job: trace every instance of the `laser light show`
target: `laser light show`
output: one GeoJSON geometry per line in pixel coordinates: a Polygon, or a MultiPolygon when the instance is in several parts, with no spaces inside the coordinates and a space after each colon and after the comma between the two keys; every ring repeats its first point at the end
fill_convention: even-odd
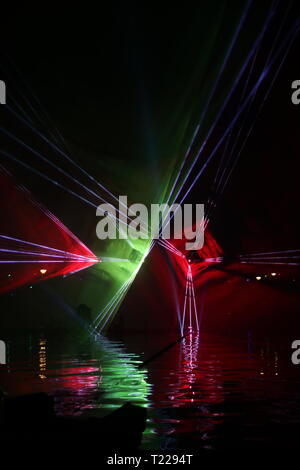
{"type": "Polygon", "coordinates": [[[300,353],[299,195],[300,11],[298,1],[201,1],[197,4],[177,5],[138,3],[101,5],[98,10],[81,6],[59,14],[54,8],[42,14],[22,4],[6,15],[1,29],[0,66],[0,404],[1,442],[13,449],[25,444],[31,465],[37,446],[70,454],[70,442],[80,450],[97,455],[97,460],[103,467],[146,468],[159,465],[193,465],[201,463],[204,455],[224,450],[244,450],[246,455],[298,448],[300,353]]]}

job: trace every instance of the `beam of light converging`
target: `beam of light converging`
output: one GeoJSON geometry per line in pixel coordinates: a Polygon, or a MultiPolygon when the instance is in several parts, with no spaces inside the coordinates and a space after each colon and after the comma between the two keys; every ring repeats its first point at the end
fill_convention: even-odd
{"type": "MultiPolygon", "coordinates": [[[[297,20],[286,36],[276,53],[265,67],[255,84],[246,98],[240,106],[238,110],[216,145],[201,168],[195,176],[193,181],[181,199],[178,205],[181,205],[195,185],[200,177],[216,154],[219,149],[234,127],[240,117],[247,108],[253,97],[270,71],[277,59],[281,54],[283,50],[286,50],[286,55],[297,35],[299,30],[300,21],[297,20]]],[[[270,18],[268,17],[263,29],[251,50],[238,75],[231,90],[222,106],[218,115],[210,129],[208,134],[196,155],[195,159],[187,173],[185,178],[181,186],[178,191],[174,200],[177,200],[178,195],[180,194],[195,164],[203,150],[217,122],[221,116],[228,102],[245,71],[248,64],[260,43],[269,24],[270,18]]],[[[176,209],[171,216],[172,219],[176,213],[176,209]]]]}
{"type": "MultiPolygon", "coordinates": [[[[77,184],[81,185],[81,187],[106,203],[108,202],[100,196],[100,195],[96,193],[69,174],[53,163],[22,141],[4,129],[2,127],[0,130],[39,157],[62,173],[66,176],[70,178],[77,184]]],[[[100,187],[114,199],[120,203],[118,204],[127,209],[127,206],[122,202],[102,185],[96,181],[93,177],[86,172],[69,157],[60,149],[64,156],[72,163],[91,179],[100,187]]],[[[6,107],[20,120],[30,128],[42,138],[44,137],[42,133],[37,131],[31,124],[31,118],[28,123],[12,109],[8,106],[6,107]]],[[[119,222],[127,225],[125,221],[128,218],[130,221],[132,219],[125,213],[119,210],[117,211],[124,217],[120,217],[119,222]]],[[[55,130],[65,146],[67,145],[65,141],[55,126],[55,130]]],[[[42,124],[44,124],[42,120],[39,116],[37,112],[35,112],[42,124]]],[[[52,142],[45,138],[45,140],[50,146],[52,142]]],[[[147,230],[143,224],[141,224],[142,230],[147,230]]],[[[30,107],[34,110],[33,106],[31,106],[29,101],[30,107]]],[[[128,244],[132,247],[130,240],[128,244]]],[[[59,150],[55,145],[55,149],[58,151],[59,150]]],[[[121,229],[120,232],[124,233],[121,229]]],[[[49,118],[48,114],[47,116],[48,120],[49,118]]],[[[144,234],[150,234],[148,232],[144,234]]],[[[23,110],[24,114],[26,112],[23,110]]]]}
{"type": "MultiPolygon", "coordinates": [[[[75,241],[77,245],[81,246],[84,252],[88,252],[91,256],[95,256],[93,254],[76,235],[72,232],[53,214],[42,204],[38,202],[31,197],[30,198],[30,203],[40,211],[56,225],[60,231],[65,232],[66,235],[71,238],[75,241]]],[[[22,186],[17,186],[18,190],[25,195],[28,200],[29,192],[22,186]]],[[[5,237],[4,235],[0,235],[0,237],[5,238],[8,240],[15,241],[23,242],[29,244],[29,242],[11,237],[5,237]]],[[[0,168],[3,173],[11,178],[11,174],[0,164],[0,168]]],[[[48,249],[45,245],[40,245],[34,244],[37,246],[42,247],[48,249]]]]}
{"type": "Polygon", "coordinates": [[[2,274],[0,285],[0,292],[3,293],[27,284],[39,282],[58,276],[74,273],[81,269],[90,267],[100,261],[74,234],[41,204],[34,200],[29,192],[22,186],[16,184],[14,179],[9,172],[0,166],[1,188],[1,193],[3,200],[14,201],[16,211],[12,214],[10,206],[3,204],[1,208],[1,214],[3,218],[3,231],[9,232],[0,234],[0,257],[2,274]],[[50,240],[54,246],[49,246],[45,243],[39,243],[40,240],[50,240]],[[13,233],[19,233],[16,238],[13,233]],[[38,265],[40,269],[34,267],[38,265]]]}
{"type": "MultiPolygon", "coordinates": [[[[196,164],[215,128],[218,122],[223,114],[225,109],[227,105],[234,93],[248,66],[248,65],[256,51],[259,44],[262,42],[263,38],[273,16],[273,8],[269,12],[261,32],[258,36],[246,58],[231,88],[218,112],[216,117],[213,122],[204,140],[185,176],[182,183],[179,188],[173,200],[173,202],[177,200],[187,181],[190,176],[192,171],[196,164]]],[[[210,156],[205,163],[202,168],[206,168],[207,165],[211,159],[210,156]]],[[[189,192],[189,190],[185,195],[180,202],[180,205],[186,197],[189,192]]],[[[169,215],[170,211],[169,211],[166,216],[164,220],[165,221],[169,215]]],[[[174,215],[172,213],[172,218],[174,215]]]]}
{"type": "MultiPolygon", "coordinates": [[[[52,144],[52,142],[43,135],[43,133],[33,126],[33,122],[30,117],[28,123],[12,109],[8,106],[5,107],[18,119],[29,128],[45,142],[57,153],[62,156],[78,169],[94,183],[113,199],[127,211],[128,207],[121,201],[110,191],[104,185],[100,183],[91,175],[72,159],[59,145],[59,139],[68,153],[68,146],[64,138],[55,125],[45,109],[42,106],[41,102],[26,82],[25,84],[33,98],[42,111],[42,112],[46,117],[48,122],[46,126],[41,116],[27,97],[21,94],[22,97],[38,119],[42,125],[47,131],[51,138],[55,140],[58,146],[52,144]],[[58,137],[58,139],[49,131],[49,124],[53,127],[58,137]]],[[[148,229],[148,227],[141,223],[141,227],[147,235],[151,234],[148,229]]],[[[129,215],[119,211],[125,219],[132,220],[129,215]]],[[[16,70],[19,75],[21,75],[16,66],[9,57],[10,63],[16,70]]],[[[129,239],[128,244],[133,248],[132,244],[129,239]]],[[[123,234],[125,233],[121,230],[118,230],[123,234]]],[[[23,109],[23,113],[28,116],[23,109]]],[[[123,223],[122,216],[120,222],[123,223]]]]}
{"type": "MultiPolygon", "coordinates": [[[[234,155],[242,129],[247,119],[247,114],[246,114],[243,122],[240,127],[234,144],[232,147],[229,159],[231,158],[231,169],[229,165],[223,169],[223,171],[219,180],[215,191],[216,197],[220,198],[222,195],[235,168],[248,139],[251,134],[259,116],[272,89],[280,71],[286,59],[288,53],[293,42],[293,39],[288,46],[279,65],[278,66],[274,74],[270,84],[266,91],[265,95],[261,101],[260,105],[257,112],[254,117],[253,121],[250,125],[248,130],[238,152],[234,155]],[[227,176],[225,171],[229,168],[227,176]]],[[[274,49],[279,37],[291,6],[291,2],[284,16],[274,41],[272,42],[272,46],[267,58],[265,67],[270,63],[274,49]]],[[[211,201],[208,212],[207,221],[209,221],[212,213],[216,206],[217,205],[212,203],[216,201],[211,201]]],[[[252,101],[249,105],[249,110],[255,97],[254,94],[252,101]]],[[[225,153],[226,151],[226,146],[225,147],[225,153]]]]}
{"type": "MultiPolygon", "coordinates": [[[[4,128],[0,128],[1,131],[9,137],[17,142],[36,156],[41,159],[78,185],[98,199],[105,203],[109,202],[100,195],[101,194],[96,193],[77,179],[57,165],[52,162],[40,153],[12,134],[4,128]]],[[[107,193],[120,204],[119,205],[127,209],[127,206],[115,196],[107,190],[104,186],[97,182],[94,178],[89,175],[92,179],[95,182],[107,193]]],[[[128,226],[125,220],[127,219],[131,220],[128,214],[112,206],[123,216],[119,218],[119,223],[124,224],[127,228],[128,226]]],[[[64,156],[78,168],[82,171],[87,175],[89,174],[86,172],[69,157],[63,152],[64,156]]],[[[17,117],[22,120],[22,122],[28,125],[33,129],[31,125],[22,119],[18,114],[8,107],[14,114],[17,117]]],[[[149,235],[149,231],[145,228],[144,224],[141,224],[141,228],[145,235],[149,235]]],[[[34,172],[40,176],[45,177],[39,172],[36,171],[34,172]]],[[[75,196],[75,192],[69,192],[75,196]]],[[[51,142],[47,139],[45,140],[51,144],[51,142]]],[[[31,166],[31,171],[35,171],[34,170],[31,166]]],[[[86,201],[85,197],[81,199],[86,201]]],[[[17,162],[22,163],[16,159],[17,162]]],[[[115,215],[109,214],[113,217],[115,215]]],[[[64,185],[60,185],[61,188],[64,185]]],[[[26,168],[30,169],[29,166],[26,168]]],[[[55,184],[58,185],[57,181],[55,184]]],[[[56,150],[58,148],[55,146],[56,150]]],[[[49,179],[47,180],[53,182],[49,179]]]]}
{"type": "Polygon", "coordinates": [[[140,262],[135,270],[129,277],[121,286],[113,296],[107,304],[96,317],[93,323],[93,327],[95,331],[103,331],[110,323],[112,319],[116,313],[121,303],[128,291],[139,271],[142,265],[154,246],[154,240],[151,240],[149,247],[144,254],[140,262]]]}
{"type": "MultiPolygon", "coordinates": [[[[39,131],[33,126],[16,113],[12,108],[7,105],[6,108],[11,111],[14,115],[18,119],[35,133],[45,142],[49,144],[52,148],[71,163],[78,169],[111,197],[119,203],[123,207],[127,210],[127,206],[121,201],[111,192],[103,185],[100,183],[91,175],[78,164],[61,149],[53,143],[39,131]]],[[[127,225],[123,220],[121,222],[127,225]]]]}
{"type": "Polygon", "coordinates": [[[188,265],[186,277],[185,293],[184,295],[183,308],[182,319],[180,327],[181,332],[182,336],[187,328],[190,332],[194,330],[199,331],[199,325],[198,314],[194,289],[193,280],[193,275],[192,270],[190,265],[188,265]]]}
{"type": "Polygon", "coordinates": [[[171,244],[166,242],[166,240],[162,239],[158,238],[160,239],[156,239],[156,243],[157,243],[164,247],[168,250],[171,251],[176,252],[179,250],[175,249],[175,247],[171,244]]]}
{"type": "Polygon", "coordinates": [[[201,128],[205,117],[208,111],[210,104],[215,93],[223,73],[228,63],[230,57],[234,48],[238,37],[245,21],[251,4],[253,0],[249,0],[246,4],[245,8],[237,27],[234,33],[229,46],[226,52],[219,71],[215,81],[209,95],[203,110],[202,110],[200,119],[197,125],[180,167],[173,184],[171,189],[166,203],[168,204],[172,196],[187,160],[193,146],[201,128]]]}
{"type": "Polygon", "coordinates": [[[14,110],[9,106],[7,104],[6,108],[20,121],[28,127],[45,142],[53,149],[66,159],[78,169],[82,172],[90,179],[94,182],[104,191],[108,194],[114,199],[118,200],[115,195],[108,190],[105,186],[100,183],[92,176],[86,171],[70,157],[60,148],[52,142],[37,129],[28,122],[23,118],[14,110]]]}
{"type": "MultiPolygon", "coordinates": [[[[48,164],[69,179],[74,183],[90,194],[98,200],[110,205],[120,214],[119,222],[127,227],[129,226],[126,221],[127,219],[132,220],[129,216],[127,212],[124,212],[111,204],[98,193],[97,193],[90,188],[74,177],[68,172],[64,170],[59,166],[47,158],[38,151],[2,127],[0,127],[0,131],[16,142],[34,155],[41,160],[48,164]]],[[[149,231],[142,222],[141,224],[141,228],[144,235],[149,235],[149,231]]],[[[127,206],[121,201],[115,197],[113,198],[120,203],[118,204],[124,206],[127,210],[127,206]]],[[[107,212],[113,217],[115,217],[108,209],[107,212]]],[[[96,208],[99,204],[95,205],[96,208]]]]}
{"type": "MultiPolygon", "coordinates": [[[[225,111],[227,112],[227,105],[247,72],[251,60],[253,59],[253,67],[258,48],[261,44],[264,37],[265,32],[268,28],[275,11],[274,5],[278,4],[274,1],[271,8],[264,18],[264,24],[261,28],[260,35],[256,36],[256,40],[252,46],[251,51],[247,50],[248,56],[244,64],[244,70],[239,69],[237,75],[231,83],[232,87],[218,111],[207,127],[209,131],[205,130],[204,140],[201,143],[200,149],[196,149],[195,145],[203,126],[203,122],[214,98],[215,93],[228,63],[248,13],[250,7],[251,1],[247,1],[245,9],[241,16],[230,40],[229,48],[225,52],[225,56],[221,58],[221,66],[217,73],[217,77],[209,91],[209,97],[205,100],[203,110],[189,146],[185,154],[174,182],[170,179],[171,190],[167,198],[168,203],[173,198],[175,202],[181,195],[190,181],[190,178],[194,178],[191,185],[181,201],[182,203],[196,183],[224,141],[229,137],[226,143],[226,148],[231,142],[231,134],[240,117],[246,112],[252,104],[261,83],[277,59],[272,58],[260,75],[258,80],[255,86],[250,93],[239,105],[234,119],[225,131],[217,146],[213,145],[213,151],[207,143],[217,128],[218,130],[218,124],[225,111]],[[207,145],[211,153],[207,159],[203,158],[204,164],[195,177],[193,171],[200,157],[206,157],[203,151],[207,145]],[[188,166],[190,153],[195,150],[195,156],[193,152],[193,161],[183,178],[184,169],[188,166]]],[[[68,178],[76,185],[74,191],[64,186],[64,178],[61,183],[51,179],[47,174],[43,174],[34,168],[30,170],[37,174],[41,175],[53,184],[63,189],[73,196],[75,196],[91,206],[98,207],[93,202],[89,200],[92,196],[102,201],[106,202],[101,195],[91,189],[80,181],[80,176],[84,175],[91,181],[97,185],[97,192],[100,188],[111,198],[118,200],[113,194],[78,164],[63,149],[59,144],[57,139],[57,145],[47,138],[48,132],[44,134],[39,129],[34,127],[34,123],[27,111],[22,108],[16,100],[14,100],[14,107],[21,111],[22,115],[18,117],[18,113],[13,109],[9,109],[20,121],[42,139],[43,143],[47,143],[52,149],[76,168],[80,170],[80,174],[79,179],[74,178],[71,174],[66,172],[57,165],[55,165],[43,156],[21,141],[13,136],[10,137],[30,151],[37,157],[48,163],[58,171],[68,178]],[[77,194],[78,185],[81,192],[77,194]],[[87,192],[89,196],[85,198],[87,192]]],[[[96,327],[101,330],[108,326],[123,299],[133,282],[141,266],[141,262],[133,273],[126,270],[127,266],[121,267],[124,281],[124,271],[126,276],[130,275],[97,316],[96,327]]],[[[184,299],[183,318],[179,320],[181,332],[187,329],[191,330],[195,327],[199,331],[199,323],[191,268],[189,265],[186,277],[185,294],[184,299]]],[[[239,149],[241,130],[232,139],[233,143],[231,149],[229,147],[229,156],[227,159],[227,147],[218,169],[219,175],[216,183],[218,195],[222,194],[230,176],[232,174],[238,158],[245,145],[245,139],[240,150],[239,149]]],[[[34,262],[31,258],[38,256],[46,258],[54,263],[53,258],[57,258],[58,262],[63,262],[59,259],[71,259],[75,261],[85,262],[91,260],[95,262],[94,258],[90,258],[78,255],[67,254],[63,255],[63,250],[60,256],[57,252],[50,249],[50,254],[44,247],[40,253],[29,251],[29,247],[27,251],[23,249],[17,250],[0,250],[4,253],[12,253],[20,255],[31,255],[30,261],[22,260],[19,262],[34,262]]],[[[298,259],[297,255],[286,258],[285,256],[270,256],[258,254],[257,257],[253,256],[248,258],[247,255],[241,257],[241,262],[259,263],[263,261],[267,264],[285,264],[283,263],[269,263],[273,261],[298,259]]],[[[140,255],[139,250],[135,253],[127,253],[119,251],[111,252],[117,257],[106,256],[101,260],[108,263],[121,262],[128,262],[140,255]]],[[[154,241],[166,249],[169,253],[180,257],[184,257],[182,253],[173,245],[169,242],[164,240],[154,241]]],[[[144,260],[154,246],[153,240],[146,254],[143,259],[144,260]]],[[[207,258],[205,261],[215,263],[218,258],[207,258]]],[[[8,158],[15,159],[21,165],[25,166],[23,162],[7,154],[8,158]]],[[[205,221],[206,226],[211,214],[209,212],[205,221]]],[[[128,226],[122,217],[120,223],[128,226]]],[[[86,178],[82,178],[87,184],[90,184],[86,178]]],[[[127,242],[133,248],[132,242],[128,241],[127,242]]],[[[74,174],[79,174],[73,168],[74,174]]],[[[124,211],[117,211],[122,215],[124,211]]],[[[246,84],[250,78],[248,75],[246,84]]],[[[279,73],[277,69],[275,76],[279,73]]],[[[110,218],[115,216],[109,214],[110,218]]],[[[249,132],[245,138],[249,137],[249,132]]],[[[122,233],[122,229],[117,229],[122,233]]],[[[279,31],[276,36],[279,37],[279,31]]],[[[276,40],[273,46],[274,50],[276,40]]],[[[254,123],[250,129],[251,132],[254,123]]],[[[69,186],[73,187],[70,182],[69,186]]],[[[8,135],[7,131],[3,131],[8,135]]],[[[52,216],[48,216],[53,220],[52,216]]],[[[39,260],[35,262],[43,262],[39,260]]],[[[67,162],[67,167],[70,167],[67,162]]],[[[165,221],[163,218],[163,225],[165,221]]],[[[28,164],[27,168],[30,169],[28,164]]]]}
{"type": "MultiPolygon", "coordinates": [[[[224,111],[235,91],[237,86],[241,80],[250,62],[255,55],[257,49],[261,43],[271,20],[272,16],[272,11],[270,11],[267,18],[262,30],[252,47],[237,76],[234,81],[234,82],[215,119],[206,136],[202,145],[197,153],[192,165],[189,170],[181,187],[182,189],[202,152],[205,147],[224,111]]],[[[179,191],[175,199],[178,197],[179,191]]]]}
{"type": "MultiPolygon", "coordinates": [[[[18,244],[22,244],[32,246],[37,248],[44,249],[51,252],[61,253],[63,256],[60,257],[71,257],[77,260],[82,260],[95,261],[95,257],[91,258],[81,255],[66,251],[51,247],[31,242],[17,238],[12,237],[4,235],[0,235],[0,239],[4,240],[18,244]]],[[[40,254],[40,251],[35,253],[40,254]]],[[[51,256],[50,253],[49,256],[51,256]]]]}
{"type": "Polygon", "coordinates": [[[122,298],[122,294],[124,293],[126,288],[128,284],[127,280],[118,291],[112,298],[103,310],[96,317],[97,321],[94,322],[94,327],[95,331],[101,331],[103,330],[106,323],[106,319],[110,318],[110,317],[114,311],[114,308],[118,305],[122,298]]]}
{"type": "MultiPolygon", "coordinates": [[[[12,134],[4,128],[0,127],[0,131],[14,140],[28,150],[33,154],[54,168],[59,172],[69,179],[74,183],[80,186],[82,189],[101,201],[108,204],[108,201],[103,198],[100,194],[96,193],[88,187],[82,183],[76,178],[75,178],[69,173],[64,170],[50,160],[45,157],[39,152],[37,151],[17,137],[12,134]]],[[[122,219],[127,219],[128,215],[124,212],[120,211],[114,207],[115,210],[120,213],[123,217],[119,217],[119,222],[128,227],[128,224],[122,219]]],[[[115,218],[108,209],[107,211],[111,216],[115,218]]],[[[94,204],[94,207],[98,207],[99,204],[94,204]]],[[[38,176],[42,176],[41,174],[38,176]]]]}
{"type": "Polygon", "coordinates": [[[165,243],[165,240],[159,239],[155,241],[157,242],[157,243],[170,252],[171,252],[180,257],[184,257],[184,255],[177,249],[171,244],[169,244],[165,243]]]}
{"type": "Polygon", "coordinates": [[[116,311],[119,307],[123,299],[127,293],[134,280],[135,276],[129,279],[124,287],[120,296],[116,299],[108,312],[105,320],[102,324],[101,326],[99,323],[98,328],[102,331],[103,331],[107,325],[108,325],[116,311]]]}
{"type": "Polygon", "coordinates": [[[106,318],[104,321],[103,315],[99,315],[102,316],[96,327],[100,329],[100,331],[104,330],[104,329],[110,322],[120,305],[123,299],[127,293],[138,273],[144,261],[149,254],[152,249],[154,245],[153,239],[148,250],[144,255],[141,261],[138,266],[125,283],[121,287],[117,293],[117,295],[112,304],[110,301],[110,306],[108,310],[106,308],[106,318]]]}
{"type": "MultiPolygon", "coordinates": [[[[60,173],[71,180],[74,183],[80,186],[84,191],[88,192],[101,201],[107,204],[107,201],[100,194],[95,192],[69,173],[61,168],[32,147],[2,127],[0,127],[0,131],[22,146],[38,158],[57,170],[60,173]]],[[[127,216],[123,212],[122,215],[127,216]]]]}
{"type": "Polygon", "coordinates": [[[135,277],[136,273],[133,273],[130,277],[121,287],[117,293],[111,300],[104,310],[100,313],[100,320],[96,323],[95,328],[99,328],[100,332],[104,329],[111,319],[116,310],[119,306],[122,300],[126,294],[133,281],[135,277]]]}
{"type": "Polygon", "coordinates": [[[105,316],[108,315],[112,308],[119,299],[121,299],[122,295],[122,294],[126,288],[129,282],[128,278],[124,283],[113,296],[105,307],[97,316],[94,320],[94,325],[95,329],[97,329],[105,319],[105,316]]]}
{"type": "Polygon", "coordinates": [[[93,321],[95,327],[96,329],[98,325],[102,320],[103,315],[107,312],[114,301],[120,294],[121,293],[124,286],[127,282],[128,281],[127,279],[124,283],[113,296],[107,304],[102,310],[95,318],[93,321]]]}
{"type": "MultiPolygon", "coordinates": [[[[242,151],[245,146],[247,140],[254,126],[255,122],[257,119],[257,114],[255,118],[255,119],[250,128],[248,132],[236,157],[234,163],[229,171],[229,173],[224,183],[220,192],[220,196],[224,191],[224,187],[225,188],[232,173],[239,157],[242,151]]],[[[274,82],[276,78],[283,63],[288,52],[289,51],[287,50],[285,55],[272,81],[271,86],[274,82]]],[[[264,103],[267,98],[268,94],[270,93],[271,87],[270,87],[267,92],[259,110],[259,112],[260,112],[264,103]]],[[[289,45],[288,49],[292,46],[292,40],[289,45]]],[[[207,220],[209,219],[207,216],[207,220]]]]}
{"type": "Polygon", "coordinates": [[[87,262],[92,261],[90,260],[92,259],[83,257],[79,258],[77,256],[73,256],[65,255],[65,256],[54,254],[38,252],[33,252],[21,250],[14,250],[10,249],[0,248],[0,252],[5,254],[6,253],[10,253],[22,255],[32,255],[44,257],[43,256],[54,258],[57,258],[67,260],[80,261],[87,262]]]}
{"type": "MultiPolygon", "coordinates": [[[[240,125],[239,126],[236,137],[233,131],[230,132],[225,143],[224,147],[212,186],[213,198],[208,201],[207,205],[207,209],[205,217],[205,226],[207,226],[211,218],[211,216],[216,207],[217,200],[220,196],[220,193],[224,191],[226,183],[229,178],[226,181],[222,187],[222,184],[226,176],[227,172],[231,174],[230,169],[236,165],[240,155],[241,151],[237,153],[235,151],[244,127],[247,121],[248,115],[257,94],[254,94],[251,100],[240,125]]],[[[245,96],[254,68],[258,53],[258,49],[253,58],[250,70],[247,77],[238,106],[239,107],[245,96]]]]}
{"type": "Polygon", "coordinates": [[[70,194],[78,198],[84,202],[96,208],[97,208],[97,205],[85,198],[86,197],[81,196],[68,188],[67,188],[56,180],[55,180],[51,178],[45,174],[34,168],[5,151],[1,150],[1,154],[12,160],[41,177],[50,182],[56,186],[66,191],[70,194]]]}
{"type": "MultiPolygon", "coordinates": [[[[3,155],[19,164],[34,173],[55,185],[57,187],[59,187],[68,193],[84,202],[93,207],[97,209],[97,204],[96,204],[63,185],[63,184],[51,178],[44,173],[36,169],[15,157],[9,153],[5,151],[0,151],[3,155]]],[[[121,227],[117,226],[120,221],[127,226],[129,225],[125,222],[118,219],[111,213],[108,213],[108,217],[112,219],[115,224],[117,230],[124,235],[124,232],[121,227]]],[[[124,241],[133,247],[132,243],[129,238],[124,238],[123,236],[124,241]]]]}
{"type": "Polygon", "coordinates": [[[182,254],[176,251],[171,249],[167,246],[163,244],[159,243],[159,245],[160,245],[169,252],[175,254],[177,256],[182,257],[182,254]]]}
{"type": "MultiPolygon", "coordinates": [[[[22,165],[36,174],[66,191],[70,194],[77,197],[83,201],[97,208],[98,206],[94,204],[90,201],[64,186],[60,183],[48,177],[44,174],[33,168],[9,154],[4,152],[3,154],[9,158],[22,165]]],[[[95,193],[76,179],[56,165],[31,148],[8,132],[5,129],[1,128],[3,132],[10,136],[38,156],[49,163],[50,165],[55,167],[58,171],[62,172],[76,183],[82,186],[89,192],[100,198],[103,202],[107,202],[106,200],[96,193],[95,193]]],[[[133,245],[129,238],[123,235],[126,233],[123,230],[118,224],[123,224],[127,229],[128,225],[125,221],[127,218],[131,220],[129,216],[123,212],[119,211],[121,215],[117,222],[117,218],[108,209],[108,216],[115,221],[116,229],[122,234],[122,238],[133,249],[133,245]]],[[[72,163],[91,179],[100,187],[121,205],[127,209],[127,206],[111,193],[102,185],[99,183],[90,175],[78,165],[69,157],[63,152],[63,155],[72,163]]],[[[36,130],[14,111],[8,105],[8,109],[20,120],[28,126],[34,131],[36,130]]],[[[51,145],[51,142],[40,133],[37,131],[35,132],[44,140],[51,145]]],[[[143,224],[141,224],[141,229],[146,230],[143,224]]],[[[149,235],[149,232],[144,232],[145,235],[149,235]]],[[[54,147],[59,150],[55,145],[54,147]]]]}
{"type": "MultiPolygon", "coordinates": [[[[206,161],[196,175],[193,181],[179,202],[179,207],[181,205],[195,185],[223,143],[226,138],[234,127],[238,120],[241,115],[247,107],[253,96],[257,91],[263,81],[266,77],[272,66],[276,60],[281,51],[286,48],[287,44],[290,46],[295,39],[299,29],[300,22],[299,19],[296,23],[294,28],[290,31],[285,39],[276,55],[265,68],[261,74],[245,100],[229,124],[213,150],[208,157],[206,161]]],[[[171,218],[173,218],[176,210],[172,213],[171,218]]],[[[204,144],[200,148],[200,152],[204,144]]]]}
{"type": "MultiPolygon", "coordinates": [[[[284,15],[280,26],[277,31],[276,35],[272,43],[271,48],[268,54],[265,65],[269,63],[271,59],[273,51],[274,51],[278,41],[289,12],[292,2],[291,2],[286,10],[284,15]]],[[[253,58],[252,64],[248,75],[246,81],[242,94],[242,99],[245,95],[246,91],[250,78],[253,73],[254,68],[259,50],[261,49],[261,44],[259,44],[256,52],[253,58]]],[[[215,177],[214,183],[217,187],[216,191],[218,191],[218,187],[221,185],[222,179],[223,174],[224,176],[224,170],[217,184],[218,177],[222,168],[219,167],[215,177]]],[[[236,141],[232,147],[230,157],[234,152],[238,138],[241,132],[242,128],[245,123],[245,119],[240,127],[238,132],[236,141]]],[[[279,71],[281,67],[279,67],[276,72],[273,82],[273,84],[279,71]]],[[[226,149],[227,145],[226,145],[224,154],[223,155],[223,160],[226,153],[226,149]]],[[[268,90],[267,95],[272,87],[272,83],[268,90]]],[[[229,135],[228,144],[230,139],[231,135],[229,135]]]]}
{"type": "Polygon", "coordinates": [[[177,253],[183,257],[184,257],[183,253],[171,243],[167,240],[163,239],[163,242],[168,246],[169,246],[170,249],[174,249],[177,253]]]}
{"type": "MultiPolygon", "coordinates": [[[[4,128],[0,127],[0,131],[21,145],[28,150],[37,157],[48,164],[54,168],[60,173],[69,179],[74,183],[97,199],[105,203],[110,205],[116,212],[120,214],[118,222],[128,227],[127,219],[131,220],[128,214],[117,208],[111,204],[98,193],[97,193],[91,189],[69,173],[61,168],[43,155],[39,152],[11,133],[4,128]]],[[[145,235],[149,235],[149,230],[146,231],[143,224],[141,224],[141,232],[145,235]]],[[[109,209],[107,209],[108,214],[109,214],[116,219],[115,215],[111,213],[109,209]]],[[[99,205],[98,203],[96,207],[99,205]]]]}

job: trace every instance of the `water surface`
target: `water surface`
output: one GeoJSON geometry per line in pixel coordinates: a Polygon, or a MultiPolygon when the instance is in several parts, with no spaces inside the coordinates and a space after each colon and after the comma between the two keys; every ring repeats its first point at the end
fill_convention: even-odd
{"type": "Polygon", "coordinates": [[[148,408],[149,419],[142,443],[142,448],[171,450],[186,449],[192,450],[234,448],[272,448],[297,446],[297,430],[300,423],[300,366],[291,365],[290,339],[256,338],[250,331],[245,338],[216,337],[192,333],[165,352],[143,366],[142,362],[167,345],[173,339],[163,336],[145,339],[137,336],[120,341],[112,340],[102,336],[81,338],[41,334],[10,337],[8,341],[8,364],[0,367],[0,385],[8,394],[17,394],[44,391],[54,395],[57,413],[77,415],[83,414],[104,415],[128,401],[148,408]]]}

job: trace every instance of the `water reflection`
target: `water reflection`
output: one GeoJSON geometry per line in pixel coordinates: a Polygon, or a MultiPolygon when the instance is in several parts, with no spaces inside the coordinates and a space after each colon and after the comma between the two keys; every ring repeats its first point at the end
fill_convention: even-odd
{"type": "Polygon", "coordinates": [[[46,379],[45,370],[46,372],[47,363],[46,344],[46,340],[42,339],[40,339],[39,342],[39,353],[38,351],[39,359],[39,378],[43,380],[44,379],[46,379]]]}
{"type": "Polygon", "coordinates": [[[211,403],[219,403],[223,398],[222,391],[220,363],[219,359],[213,355],[206,363],[206,370],[199,369],[199,359],[200,337],[199,333],[194,334],[190,333],[182,342],[180,346],[180,360],[178,370],[174,375],[177,379],[172,388],[172,393],[168,396],[172,402],[173,407],[187,406],[194,405],[200,402],[211,403]]]}
{"type": "Polygon", "coordinates": [[[124,342],[112,341],[102,336],[84,340],[77,338],[61,339],[42,336],[23,340],[16,338],[9,342],[9,363],[0,368],[0,386],[10,394],[16,394],[43,391],[53,394],[56,401],[56,411],[61,414],[91,413],[96,415],[105,414],[127,401],[148,407],[149,419],[143,442],[143,448],[172,450],[185,449],[189,450],[226,448],[287,447],[296,445],[297,427],[300,423],[300,384],[298,368],[290,362],[289,342],[282,339],[258,341],[250,331],[243,341],[231,338],[211,337],[191,332],[185,339],[151,361],[147,363],[147,371],[141,367],[141,357],[146,358],[168,343],[168,338],[152,338],[149,343],[135,338],[135,346],[125,348],[124,342]]]}
{"type": "MultiPolygon", "coordinates": [[[[166,450],[184,449],[263,448],[289,447],[295,445],[296,435],[295,426],[300,424],[300,406],[298,398],[300,390],[299,371],[291,365],[288,340],[286,349],[282,349],[282,340],[278,343],[269,340],[256,342],[247,338],[243,341],[237,341],[231,338],[210,338],[191,333],[178,346],[161,358],[159,364],[148,365],[151,380],[160,384],[160,388],[154,387],[152,421],[156,435],[156,444],[166,450]]],[[[151,443],[146,442],[146,447],[151,447],[151,443]]]]}
{"type": "Polygon", "coordinates": [[[128,353],[122,343],[114,342],[102,336],[95,338],[77,342],[72,339],[65,340],[61,343],[55,339],[38,338],[23,342],[17,339],[9,341],[11,354],[7,365],[0,369],[0,385],[7,393],[12,395],[36,392],[46,392],[54,395],[56,402],[56,413],[61,414],[76,414],[92,410],[97,414],[104,414],[122,405],[127,401],[147,407],[150,390],[150,386],[147,381],[147,371],[138,367],[141,362],[137,354],[128,353]]]}

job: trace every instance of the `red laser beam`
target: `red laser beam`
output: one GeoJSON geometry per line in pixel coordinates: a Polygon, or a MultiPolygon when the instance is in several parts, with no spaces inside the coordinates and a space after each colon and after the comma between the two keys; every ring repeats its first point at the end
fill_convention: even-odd
{"type": "Polygon", "coordinates": [[[26,284],[30,284],[54,277],[69,274],[88,267],[98,262],[98,258],[58,219],[47,209],[41,204],[37,202],[25,188],[17,185],[11,175],[3,167],[0,171],[0,194],[2,202],[0,212],[0,234],[5,236],[0,239],[0,294],[26,284]]]}

